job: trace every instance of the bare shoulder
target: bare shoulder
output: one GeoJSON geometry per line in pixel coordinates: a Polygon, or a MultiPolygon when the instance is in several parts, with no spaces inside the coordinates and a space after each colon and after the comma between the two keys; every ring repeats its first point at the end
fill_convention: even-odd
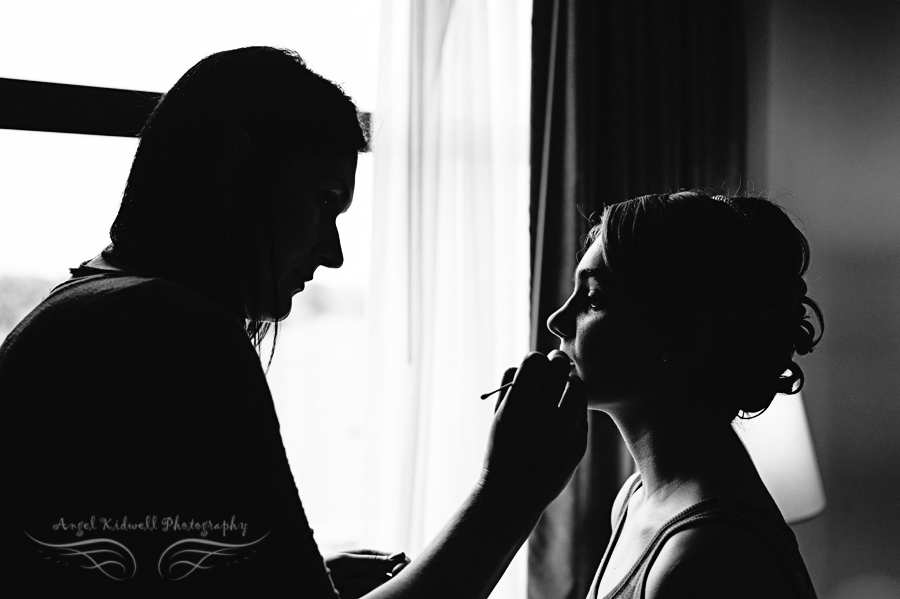
{"type": "Polygon", "coordinates": [[[665,543],[649,571],[645,591],[646,599],[665,599],[681,597],[729,597],[737,599],[765,598],[790,599],[793,595],[776,560],[763,542],[748,531],[732,526],[706,526],[679,531],[665,543]]]}
{"type": "Polygon", "coordinates": [[[634,472],[625,482],[620,489],[612,505],[611,514],[611,525],[613,530],[615,530],[620,512],[624,504],[628,499],[628,493],[635,479],[639,476],[639,472],[634,472]]]}

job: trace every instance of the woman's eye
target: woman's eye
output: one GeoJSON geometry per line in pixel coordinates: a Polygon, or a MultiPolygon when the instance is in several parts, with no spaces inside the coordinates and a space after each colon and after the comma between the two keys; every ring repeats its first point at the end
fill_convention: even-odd
{"type": "Polygon", "coordinates": [[[603,297],[601,293],[596,290],[590,290],[587,295],[588,301],[592,309],[598,309],[602,307],[603,303],[603,297]]]}
{"type": "Polygon", "coordinates": [[[318,195],[319,203],[320,207],[324,207],[330,203],[335,203],[339,198],[339,194],[335,192],[331,191],[321,191],[318,195]]]}

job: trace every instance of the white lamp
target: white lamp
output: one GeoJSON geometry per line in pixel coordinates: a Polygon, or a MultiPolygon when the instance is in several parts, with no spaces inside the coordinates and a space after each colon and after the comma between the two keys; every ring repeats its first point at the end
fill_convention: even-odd
{"type": "Polygon", "coordinates": [[[797,523],[817,516],[825,509],[826,501],[801,394],[792,395],[777,395],[768,409],[760,416],[747,420],[737,420],[734,428],[745,445],[763,481],[782,513],[787,523],[797,523]]]}

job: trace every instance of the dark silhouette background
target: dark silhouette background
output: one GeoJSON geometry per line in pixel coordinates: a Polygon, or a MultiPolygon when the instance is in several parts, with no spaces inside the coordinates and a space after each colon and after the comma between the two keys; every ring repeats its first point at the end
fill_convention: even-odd
{"type": "MultiPolygon", "coordinates": [[[[591,226],[586,217],[608,205],[644,194],[706,187],[715,193],[739,188],[744,167],[746,128],[746,64],[744,42],[744,15],[740,4],[732,2],[595,2],[588,0],[536,0],[534,4],[532,92],[532,347],[545,353],[559,344],[543,323],[571,294],[571,281],[583,237],[591,226]]],[[[591,433],[588,452],[567,489],[546,511],[529,544],[529,598],[584,598],[610,536],[610,505],[634,465],[613,422],[602,412],[590,412],[591,433]]]]}
{"type": "Polygon", "coordinates": [[[868,0],[857,4],[792,0],[762,3],[768,10],[754,34],[754,44],[748,176],[757,189],[767,189],[804,222],[814,258],[808,279],[811,292],[826,313],[829,328],[817,353],[804,363],[808,384],[803,393],[829,505],[822,516],[793,527],[819,594],[828,599],[900,597],[900,513],[896,507],[900,489],[898,429],[900,425],[900,300],[900,204],[897,200],[900,163],[900,4],[883,0],[868,0]]]}
{"type": "MultiPolygon", "coordinates": [[[[574,211],[577,203],[588,215],[599,203],[690,185],[766,191],[799,218],[813,250],[808,286],[826,315],[829,330],[814,355],[800,361],[808,379],[803,394],[828,501],[824,514],[793,527],[819,596],[828,599],[900,597],[900,515],[895,504],[900,491],[898,428],[900,424],[900,371],[900,203],[896,199],[900,166],[900,4],[886,0],[851,3],[800,0],[672,3],[630,2],[599,3],[559,0],[558,38],[548,167],[544,273],[534,320],[537,348],[548,346],[541,320],[567,291],[579,239],[588,224],[574,211]],[[699,93],[679,95],[689,82],[699,93]],[[547,274],[548,265],[561,265],[560,273],[547,274]],[[723,69],[712,80],[704,78],[715,68],[723,69]],[[632,94],[653,91],[640,100],[632,94]]],[[[616,432],[594,415],[588,455],[570,486],[550,509],[531,541],[530,599],[583,596],[606,542],[612,489],[630,465],[614,441],[616,432]]],[[[554,0],[536,0],[534,13],[533,138],[533,232],[537,232],[545,113],[554,0]]]]}

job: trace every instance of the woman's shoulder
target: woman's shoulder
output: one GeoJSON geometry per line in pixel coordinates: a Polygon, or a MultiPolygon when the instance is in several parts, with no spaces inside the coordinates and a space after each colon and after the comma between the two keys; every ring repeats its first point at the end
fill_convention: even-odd
{"type": "Polygon", "coordinates": [[[743,528],[726,524],[686,528],[675,533],[663,544],[649,570],[646,581],[644,596],[648,599],[664,599],[678,597],[712,597],[755,598],[760,597],[791,598],[796,596],[791,588],[775,555],[760,537],[743,528]]]}
{"type": "Polygon", "coordinates": [[[133,306],[151,305],[156,312],[166,310],[178,312],[182,311],[201,310],[212,313],[221,312],[228,314],[216,303],[193,290],[178,283],[159,277],[148,277],[125,274],[97,274],[72,279],[58,286],[47,299],[53,303],[65,306],[95,306],[107,309],[114,307],[127,308],[133,306]]]}
{"type": "Polygon", "coordinates": [[[245,372],[259,368],[259,361],[240,321],[216,303],[176,283],[160,278],[100,275],[77,278],[60,285],[14,329],[0,351],[0,372],[5,372],[0,381],[11,384],[9,369],[3,365],[16,363],[15,373],[49,371],[57,373],[55,379],[86,384],[91,381],[111,388],[127,379],[161,383],[181,378],[193,380],[204,371],[217,372],[245,372]]]}
{"type": "Polygon", "coordinates": [[[258,366],[258,361],[241,322],[218,304],[193,290],[166,279],[126,275],[103,278],[103,280],[85,283],[77,292],[87,295],[78,309],[90,313],[86,326],[94,338],[105,338],[115,346],[135,355],[154,355],[155,367],[166,366],[169,372],[177,372],[188,365],[191,371],[199,374],[206,367],[221,371],[221,365],[250,361],[258,366]]]}
{"type": "Polygon", "coordinates": [[[89,329],[92,337],[108,334],[120,337],[130,332],[141,332],[145,335],[167,336],[172,340],[199,332],[213,334],[217,332],[237,337],[243,330],[243,323],[220,305],[195,291],[175,282],[163,278],[128,275],[97,274],[71,279],[56,287],[44,301],[23,321],[37,331],[41,322],[53,328],[70,331],[75,337],[89,329]]]}

